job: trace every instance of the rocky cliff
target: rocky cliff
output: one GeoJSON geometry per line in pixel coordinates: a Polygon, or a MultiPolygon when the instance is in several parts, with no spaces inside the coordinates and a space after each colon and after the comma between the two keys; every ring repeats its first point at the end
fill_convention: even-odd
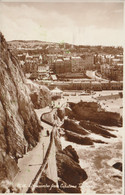
{"type": "Polygon", "coordinates": [[[51,95],[50,91],[47,87],[43,85],[39,85],[38,83],[35,83],[28,79],[27,78],[26,83],[29,89],[29,94],[31,98],[31,100],[33,104],[35,109],[39,109],[51,104],[51,95]]]}
{"type": "Polygon", "coordinates": [[[58,181],[59,185],[59,189],[66,193],[81,193],[80,185],[81,187],[81,185],[88,177],[84,169],[81,168],[79,164],[79,158],[74,148],[70,145],[61,151],[62,150],[58,150],[56,156],[57,160],[58,174],[59,179],[58,181]]]}
{"type": "Polygon", "coordinates": [[[82,101],[78,103],[69,103],[69,107],[66,108],[62,110],[58,109],[58,117],[60,117],[63,122],[62,128],[64,129],[63,135],[67,141],[70,141],[78,144],[85,145],[94,145],[94,143],[100,143],[104,144],[108,143],[103,141],[103,138],[115,138],[117,137],[110,128],[107,128],[108,124],[110,126],[116,126],[121,127],[122,125],[122,118],[119,113],[109,112],[104,110],[98,103],[94,102],[84,102],[82,101]],[[93,138],[93,135],[97,137],[93,138]],[[96,138],[98,137],[99,139],[96,138]]]}
{"type": "Polygon", "coordinates": [[[75,150],[71,145],[68,145],[66,148],[62,149],[62,145],[61,144],[60,139],[57,135],[55,141],[56,147],[56,157],[57,163],[58,177],[58,181],[59,189],[65,193],[81,193],[81,187],[80,187],[83,182],[88,178],[87,174],[84,169],[83,170],[79,164],[79,158],[76,151],[75,150]]]}
{"type": "Polygon", "coordinates": [[[34,111],[34,107],[32,103],[31,99],[29,95],[28,88],[25,83],[25,78],[17,59],[14,54],[9,51],[7,43],[1,32],[0,34],[0,182],[5,179],[9,179],[10,180],[14,177],[18,170],[17,165],[17,159],[23,155],[26,147],[30,149],[36,145],[39,140],[39,133],[41,130],[37,117],[34,111]]]}
{"type": "MultiPolygon", "coordinates": [[[[57,115],[64,120],[60,130],[60,136],[64,136],[61,140],[63,148],[66,147],[63,151],[58,151],[57,154],[58,175],[62,179],[60,182],[60,186],[67,186],[70,181],[70,185],[74,184],[77,175],[77,171],[74,175],[74,172],[77,170],[74,163],[72,164],[73,157],[70,155],[75,153],[69,149],[69,142],[75,150],[79,158],[75,157],[76,160],[79,159],[81,167],[82,167],[88,176],[85,182],[83,182],[81,186],[81,190],[82,194],[90,194],[88,193],[97,194],[122,193],[122,160],[123,152],[122,145],[123,138],[122,119],[118,113],[108,112],[102,109],[100,105],[95,102],[82,102],[77,103],[70,103],[68,107],[61,112],[60,110],[57,115]],[[69,156],[72,160],[69,162],[69,156]],[[64,184],[62,180],[66,182],[64,184]]],[[[78,176],[77,180],[78,182],[80,178],[78,176]]]]}
{"type": "Polygon", "coordinates": [[[117,126],[121,127],[122,125],[122,118],[119,113],[104,111],[106,110],[102,109],[100,105],[96,102],[85,102],[81,101],[81,102],[74,104],[76,103],[69,103],[71,111],[73,112],[69,112],[70,110],[68,110],[67,114],[69,118],[75,118],[77,120],[87,120],[93,122],[97,122],[95,123],[107,126],[117,126]]]}

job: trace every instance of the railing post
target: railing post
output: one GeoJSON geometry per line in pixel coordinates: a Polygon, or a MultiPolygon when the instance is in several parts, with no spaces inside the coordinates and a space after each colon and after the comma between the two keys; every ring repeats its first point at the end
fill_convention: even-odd
{"type": "Polygon", "coordinates": [[[44,143],[42,144],[43,148],[43,160],[44,158],[44,143]]]}

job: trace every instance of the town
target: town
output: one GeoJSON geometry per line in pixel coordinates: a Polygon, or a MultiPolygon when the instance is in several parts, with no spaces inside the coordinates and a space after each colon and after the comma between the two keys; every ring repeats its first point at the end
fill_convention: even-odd
{"type": "Polygon", "coordinates": [[[75,45],[62,42],[58,43],[45,42],[37,41],[8,41],[10,51],[12,50],[19,60],[23,71],[27,78],[31,79],[40,84],[45,84],[48,88],[53,89],[57,86],[62,90],[87,90],[85,89],[94,90],[104,90],[111,89],[115,90],[115,89],[119,90],[123,89],[123,47],[103,46],[91,46],[75,45]]]}

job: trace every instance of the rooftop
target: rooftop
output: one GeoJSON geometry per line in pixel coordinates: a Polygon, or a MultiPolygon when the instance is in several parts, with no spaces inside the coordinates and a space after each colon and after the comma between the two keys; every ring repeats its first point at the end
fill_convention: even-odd
{"type": "Polygon", "coordinates": [[[75,57],[72,57],[72,59],[81,59],[81,57],[79,56],[75,57]]]}
{"type": "Polygon", "coordinates": [[[62,62],[64,60],[60,59],[55,60],[57,61],[61,61],[62,62]]]}
{"type": "Polygon", "coordinates": [[[64,60],[70,60],[70,58],[64,58],[64,60]]]}

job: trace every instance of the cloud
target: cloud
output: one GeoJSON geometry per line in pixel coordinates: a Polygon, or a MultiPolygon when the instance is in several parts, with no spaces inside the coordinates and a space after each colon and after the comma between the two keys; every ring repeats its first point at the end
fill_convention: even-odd
{"type": "Polygon", "coordinates": [[[0,20],[1,18],[0,26],[1,30],[5,36],[7,40],[21,39],[24,40],[40,40],[60,42],[63,40],[66,42],[80,44],[89,44],[94,45],[98,44],[111,45],[121,45],[123,42],[123,17],[122,19],[123,11],[123,6],[120,4],[110,4],[106,3],[102,4],[96,3],[70,3],[36,3],[2,3],[0,10],[0,20]]]}
{"type": "Polygon", "coordinates": [[[93,26],[89,26],[91,27],[86,28],[84,32],[83,33],[83,42],[84,44],[88,44],[92,43],[94,45],[117,45],[115,46],[119,45],[123,45],[123,31],[122,31],[118,29],[110,29],[106,28],[102,29],[103,28],[99,29],[93,26]]]}

